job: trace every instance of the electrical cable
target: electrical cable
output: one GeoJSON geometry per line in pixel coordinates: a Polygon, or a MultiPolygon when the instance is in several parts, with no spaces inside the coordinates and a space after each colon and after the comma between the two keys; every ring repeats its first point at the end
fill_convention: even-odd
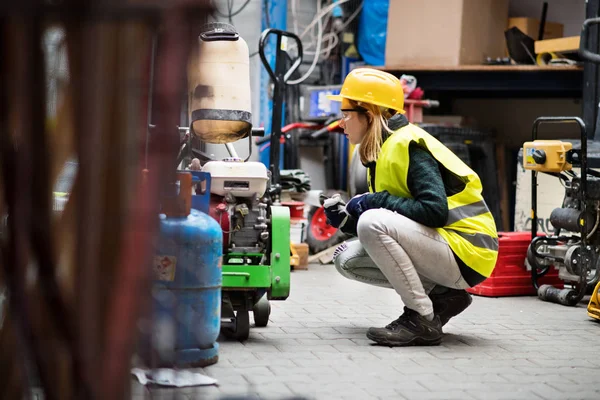
{"type": "MultiPolygon", "coordinates": [[[[317,3],[317,11],[315,17],[299,36],[301,40],[309,31],[313,36],[312,29],[316,23],[317,27],[317,38],[313,38],[303,53],[307,55],[315,55],[309,69],[300,79],[289,81],[289,84],[298,84],[306,80],[314,71],[321,55],[328,59],[332,51],[339,45],[338,33],[332,31],[323,34],[323,26],[328,24],[332,12],[334,8],[350,1],[351,0],[340,0],[330,4],[322,9],[319,0],[317,3]],[[316,43],[317,47],[314,52],[306,49],[312,48],[312,43],[316,43]],[[320,48],[325,40],[330,41],[324,48],[320,48]],[[322,18],[326,18],[324,22],[322,18]]],[[[337,32],[342,32],[359,14],[362,9],[364,2],[362,0],[358,7],[340,27],[337,32]]],[[[295,32],[297,35],[297,17],[296,0],[292,0],[292,14],[295,32]]],[[[295,44],[291,44],[288,50],[292,50],[296,47],[295,44]]]]}
{"type": "MultiPolygon", "coordinates": [[[[319,54],[322,42],[323,31],[322,20],[320,17],[317,21],[317,24],[319,40],[317,42],[317,47],[316,51],[317,55],[313,59],[313,61],[310,67],[304,75],[300,78],[295,80],[291,80],[286,83],[289,85],[295,85],[300,83],[307,79],[313,72],[316,67],[317,63],[319,60],[319,54]]],[[[321,5],[319,0],[317,3],[317,14],[318,16],[321,9],[321,5]]],[[[350,1],[346,0],[344,1],[350,1]]]]}
{"type": "MultiPolygon", "coordinates": [[[[300,38],[304,37],[309,30],[316,24],[318,20],[320,20],[325,16],[331,12],[332,12],[335,7],[340,6],[340,5],[350,1],[352,0],[338,0],[338,1],[329,5],[320,11],[321,12],[317,11],[317,14],[313,20],[304,30],[299,36],[300,38]]],[[[319,3],[318,1],[319,5],[318,9],[320,9],[320,1],[319,3]]]]}
{"type": "Polygon", "coordinates": [[[296,5],[296,0],[292,0],[291,2],[291,6],[293,25],[293,29],[294,29],[293,33],[297,35],[298,35],[298,21],[296,5]]]}
{"type": "MultiPolygon", "coordinates": [[[[331,38],[335,43],[333,44],[329,44],[326,48],[321,50],[321,54],[325,54],[325,58],[329,57],[329,52],[335,48],[339,43],[339,39],[338,35],[335,31],[331,31],[324,35],[323,40],[331,38]]],[[[348,18],[336,31],[341,32],[360,14],[364,4],[362,0],[357,8],[348,18]]],[[[316,53],[312,51],[304,51],[304,54],[310,55],[314,55],[316,53]]],[[[307,48],[312,47],[312,42],[306,47],[307,48]]],[[[296,0],[292,0],[292,4],[294,4],[296,0]]]]}
{"type": "Polygon", "coordinates": [[[246,0],[242,6],[236,11],[232,11],[233,5],[233,0],[227,0],[227,3],[228,13],[226,14],[220,11],[217,7],[214,1],[212,3],[215,13],[220,16],[224,18],[228,18],[230,23],[231,23],[231,19],[239,14],[247,7],[250,2],[250,0],[246,0]]]}

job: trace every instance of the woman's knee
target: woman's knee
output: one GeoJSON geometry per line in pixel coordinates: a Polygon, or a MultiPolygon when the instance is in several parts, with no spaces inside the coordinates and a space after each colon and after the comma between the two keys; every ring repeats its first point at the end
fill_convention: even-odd
{"type": "Polygon", "coordinates": [[[380,234],[384,232],[386,215],[390,211],[383,209],[370,209],[361,214],[358,221],[357,226],[357,235],[361,242],[366,239],[374,235],[378,236],[380,234]]]}

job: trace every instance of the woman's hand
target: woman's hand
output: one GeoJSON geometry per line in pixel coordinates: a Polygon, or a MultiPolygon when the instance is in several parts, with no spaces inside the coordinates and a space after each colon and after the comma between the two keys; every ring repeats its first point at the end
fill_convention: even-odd
{"type": "Polygon", "coordinates": [[[327,217],[328,223],[335,228],[339,228],[344,225],[348,217],[348,214],[345,209],[345,204],[343,200],[339,194],[337,194],[332,197],[325,200],[323,204],[325,213],[327,217]]]}
{"type": "Polygon", "coordinates": [[[367,202],[368,197],[368,193],[356,195],[346,204],[346,212],[350,215],[357,219],[358,219],[361,214],[365,211],[369,209],[367,202]]]}

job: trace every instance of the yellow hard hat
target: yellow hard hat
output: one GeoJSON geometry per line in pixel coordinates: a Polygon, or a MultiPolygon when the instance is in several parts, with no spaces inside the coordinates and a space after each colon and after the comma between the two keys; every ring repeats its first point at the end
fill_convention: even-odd
{"type": "Polygon", "coordinates": [[[358,68],[351,71],[344,80],[340,95],[327,95],[330,100],[342,102],[344,98],[356,101],[369,103],[395,110],[404,114],[404,94],[403,87],[399,79],[392,74],[379,70],[371,68],[358,68]]]}

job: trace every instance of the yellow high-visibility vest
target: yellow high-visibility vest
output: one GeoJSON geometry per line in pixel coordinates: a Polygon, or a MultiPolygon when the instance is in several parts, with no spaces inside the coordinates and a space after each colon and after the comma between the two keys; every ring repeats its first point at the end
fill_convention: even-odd
{"type": "Polygon", "coordinates": [[[449,211],[448,218],[444,228],[435,228],[448,243],[453,251],[466,265],[487,278],[490,276],[496,264],[498,253],[498,237],[494,219],[482,196],[482,185],[479,176],[455,154],[435,138],[422,129],[410,123],[394,132],[384,143],[375,166],[375,187],[373,189],[369,170],[368,176],[369,190],[378,192],[387,191],[396,197],[413,198],[408,188],[407,181],[409,165],[409,146],[413,141],[426,148],[438,162],[466,183],[462,191],[447,198],[449,211]]]}

